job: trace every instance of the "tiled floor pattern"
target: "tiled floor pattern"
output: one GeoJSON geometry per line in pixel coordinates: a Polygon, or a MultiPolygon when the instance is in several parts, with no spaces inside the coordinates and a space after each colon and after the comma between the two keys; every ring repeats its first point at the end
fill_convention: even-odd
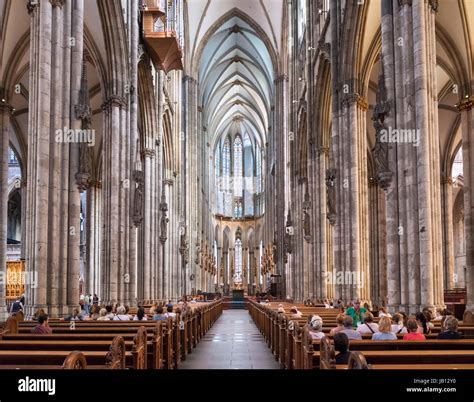
{"type": "Polygon", "coordinates": [[[247,310],[224,310],[222,316],[217,320],[209,331],[192,352],[192,354],[186,356],[186,361],[181,362],[180,369],[279,369],[279,366],[271,352],[250,316],[247,310]]]}

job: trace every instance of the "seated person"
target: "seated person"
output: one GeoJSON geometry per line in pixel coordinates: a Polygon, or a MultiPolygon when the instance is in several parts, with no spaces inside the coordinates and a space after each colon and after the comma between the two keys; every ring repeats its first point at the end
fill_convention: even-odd
{"type": "Polygon", "coordinates": [[[378,324],[374,323],[374,318],[372,313],[368,311],[364,313],[363,319],[364,323],[363,324],[359,324],[356,331],[362,334],[373,334],[379,331],[379,329],[378,324]]]}
{"type": "Polygon", "coordinates": [[[339,313],[336,318],[337,326],[331,329],[330,331],[330,335],[333,336],[344,329],[343,322],[345,316],[343,313],[339,313]]]}
{"type": "Polygon", "coordinates": [[[422,312],[418,312],[415,316],[418,326],[417,332],[423,334],[429,334],[431,329],[430,328],[426,315],[422,312]]]}
{"type": "Polygon", "coordinates": [[[173,304],[172,304],[171,300],[168,300],[168,302],[165,306],[166,308],[170,307],[173,308],[173,304]]]}
{"type": "Polygon", "coordinates": [[[374,333],[372,336],[372,340],[397,340],[397,336],[391,331],[391,321],[389,317],[385,316],[383,316],[379,321],[378,326],[379,332],[374,333]]]}
{"type": "Polygon", "coordinates": [[[167,308],[167,312],[164,315],[167,317],[169,317],[173,319],[176,317],[176,313],[173,312],[173,307],[168,305],[166,308],[167,308]]]}
{"type": "Polygon", "coordinates": [[[118,321],[116,320],[125,321],[129,321],[130,319],[130,317],[127,313],[126,315],[126,310],[125,306],[122,306],[122,305],[117,308],[117,313],[113,319],[113,320],[118,321]]]}
{"type": "Polygon", "coordinates": [[[343,330],[339,331],[337,335],[340,333],[344,333],[348,338],[350,340],[362,340],[362,336],[361,333],[353,329],[354,325],[354,321],[352,317],[348,315],[346,315],[343,320],[343,324],[344,328],[343,330]]]}
{"type": "Polygon", "coordinates": [[[30,331],[34,334],[38,334],[45,335],[52,334],[52,330],[50,326],[49,328],[48,315],[46,314],[40,314],[38,318],[38,325],[30,331]]]}
{"type": "Polygon", "coordinates": [[[106,321],[111,319],[107,316],[107,309],[105,308],[101,308],[99,312],[99,317],[96,319],[99,321],[106,321]]]}
{"type": "Polygon", "coordinates": [[[167,319],[167,318],[163,313],[163,307],[159,306],[160,307],[157,307],[155,311],[155,315],[153,316],[153,320],[160,321],[166,321],[167,319]]]}
{"type": "Polygon", "coordinates": [[[416,319],[414,318],[410,318],[407,323],[407,325],[408,333],[404,335],[403,340],[413,341],[420,340],[426,340],[426,338],[424,334],[418,332],[418,323],[416,319]]]}
{"type": "Polygon", "coordinates": [[[310,330],[309,332],[313,340],[322,338],[326,335],[322,332],[323,325],[323,321],[322,318],[318,315],[313,315],[310,322],[310,330]]]}
{"type": "Polygon", "coordinates": [[[407,330],[404,324],[403,316],[399,313],[397,313],[392,317],[393,323],[391,329],[394,334],[406,334],[407,330]]]}
{"type": "Polygon", "coordinates": [[[300,318],[302,317],[302,313],[298,310],[296,306],[293,306],[290,310],[291,318],[300,318]]]}
{"type": "Polygon", "coordinates": [[[382,307],[379,308],[379,316],[380,318],[386,316],[390,318],[393,316],[389,313],[388,314],[387,308],[382,306],[382,307]]]}
{"type": "Polygon", "coordinates": [[[147,317],[145,313],[145,309],[143,307],[139,307],[141,308],[138,308],[137,313],[133,319],[135,321],[146,321],[147,319],[147,317]]]}
{"type": "Polygon", "coordinates": [[[360,306],[360,301],[356,299],[353,303],[353,306],[348,308],[346,312],[346,315],[351,316],[353,319],[354,325],[352,326],[357,327],[359,323],[363,323],[363,317],[367,310],[366,308],[360,306]]]}
{"type": "Polygon", "coordinates": [[[439,333],[437,337],[437,339],[461,339],[462,335],[458,332],[457,333],[458,325],[458,320],[453,316],[447,316],[445,320],[443,325],[444,331],[439,333]]]}
{"type": "Polygon", "coordinates": [[[84,317],[80,309],[79,308],[75,308],[72,315],[66,317],[65,320],[68,321],[80,321],[84,320],[84,317]]]}
{"type": "Polygon", "coordinates": [[[350,341],[347,335],[341,332],[335,334],[333,338],[335,351],[338,352],[335,357],[336,364],[348,364],[350,354],[349,349],[349,345],[350,341]]]}

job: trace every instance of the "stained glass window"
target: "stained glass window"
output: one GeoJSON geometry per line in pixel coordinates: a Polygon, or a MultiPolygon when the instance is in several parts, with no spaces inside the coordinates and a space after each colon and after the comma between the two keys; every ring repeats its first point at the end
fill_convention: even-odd
{"type": "Polygon", "coordinates": [[[234,143],[234,194],[241,195],[243,190],[242,182],[243,172],[243,157],[242,153],[243,149],[242,139],[240,136],[236,136],[234,143]]]}
{"type": "Polygon", "coordinates": [[[234,282],[237,283],[242,283],[242,243],[241,239],[237,239],[235,243],[235,271],[234,282]]]}

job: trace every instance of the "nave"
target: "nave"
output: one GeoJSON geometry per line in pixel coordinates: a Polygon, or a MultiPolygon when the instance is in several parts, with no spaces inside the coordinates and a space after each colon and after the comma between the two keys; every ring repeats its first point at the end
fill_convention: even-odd
{"type": "Polygon", "coordinates": [[[258,330],[248,311],[240,309],[233,310],[224,310],[222,314],[210,330],[202,339],[193,354],[187,357],[186,361],[180,365],[180,369],[279,369],[279,364],[268,348],[262,335],[258,330]]]}

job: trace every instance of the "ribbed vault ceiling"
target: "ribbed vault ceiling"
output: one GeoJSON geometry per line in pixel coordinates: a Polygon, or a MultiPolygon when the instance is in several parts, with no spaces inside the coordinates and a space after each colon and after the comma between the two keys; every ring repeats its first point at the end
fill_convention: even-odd
{"type": "Polygon", "coordinates": [[[239,17],[235,16],[225,22],[208,41],[202,54],[199,71],[199,84],[203,109],[204,123],[210,136],[210,141],[213,148],[219,139],[231,132],[247,133],[252,136],[252,140],[262,146],[266,141],[270,115],[273,86],[273,67],[269,53],[264,43],[255,30],[239,17]]]}

